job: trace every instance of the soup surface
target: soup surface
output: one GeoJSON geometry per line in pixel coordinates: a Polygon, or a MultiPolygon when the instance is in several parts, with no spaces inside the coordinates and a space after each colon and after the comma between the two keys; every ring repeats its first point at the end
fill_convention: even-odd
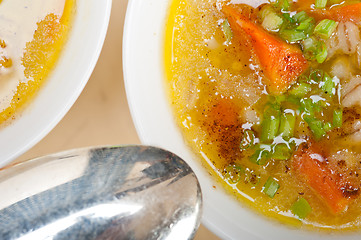
{"type": "Polygon", "coordinates": [[[65,43],[70,27],[75,7],[75,0],[2,0],[0,3],[0,124],[7,123],[17,115],[44,83],[54,66],[65,43]]]}
{"type": "Polygon", "coordinates": [[[288,1],[284,0],[265,1],[193,0],[174,0],[171,6],[166,30],[165,53],[165,64],[169,97],[178,124],[187,142],[214,176],[237,198],[263,214],[287,224],[316,229],[331,230],[357,230],[361,224],[361,199],[360,195],[361,179],[361,40],[360,36],[361,14],[361,1],[317,0],[288,1]]]}

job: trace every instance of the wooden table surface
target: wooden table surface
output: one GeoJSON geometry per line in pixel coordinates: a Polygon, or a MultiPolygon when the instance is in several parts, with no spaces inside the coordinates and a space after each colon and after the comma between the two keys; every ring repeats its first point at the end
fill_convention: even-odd
{"type": "MultiPolygon", "coordinates": [[[[128,0],[113,0],[113,8],[108,32],[103,49],[98,62],[92,75],[84,90],[72,108],[57,126],[40,142],[17,160],[20,161],[56,152],[80,147],[106,145],[123,144],[139,144],[140,142],[134,127],[130,114],[125,93],[123,78],[122,61],[122,47],[123,27],[126,9],[128,0]]],[[[207,229],[201,225],[195,238],[197,240],[212,240],[219,239],[207,229]]]]}

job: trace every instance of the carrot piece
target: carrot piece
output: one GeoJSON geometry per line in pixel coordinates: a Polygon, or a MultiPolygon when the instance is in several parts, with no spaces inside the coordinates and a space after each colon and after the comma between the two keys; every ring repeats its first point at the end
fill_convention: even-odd
{"type": "Polygon", "coordinates": [[[299,1],[293,2],[292,7],[292,11],[295,11],[299,12],[297,11],[307,10],[311,9],[313,4],[315,3],[315,0],[303,0],[299,1]]]}
{"type": "Polygon", "coordinates": [[[343,6],[336,8],[332,8],[330,11],[329,9],[330,15],[330,19],[341,22],[351,21],[357,24],[361,22],[361,3],[356,3],[358,4],[355,4],[343,6]]]}
{"type": "Polygon", "coordinates": [[[279,94],[287,90],[290,85],[296,81],[297,77],[303,73],[308,66],[308,64],[300,49],[294,45],[288,44],[275,36],[267,32],[261,27],[252,22],[250,19],[244,16],[232,6],[225,5],[222,10],[227,17],[231,27],[236,34],[244,35],[245,32],[250,37],[254,50],[255,54],[258,58],[262,68],[266,77],[265,83],[269,88],[272,93],[279,94]]]}
{"type": "Polygon", "coordinates": [[[293,170],[317,193],[321,196],[321,197],[327,204],[333,213],[339,213],[346,209],[346,208],[350,202],[350,198],[344,197],[340,181],[330,169],[325,166],[323,162],[325,159],[312,147],[303,145],[299,147],[296,153],[293,157],[292,164],[293,170]]]}
{"type": "Polygon", "coordinates": [[[239,120],[238,113],[239,115],[239,110],[237,109],[235,104],[227,98],[220,98],[213,106],[213,107],[210,112],[209,115],[218,125],[237,125],[239,120]]]}
{"type": "Polygon", "coordinates": [[[340,22],[345,22],[350,21],[356,24],[360,24],[361,22],[361,3],[355,3],[357,4],[345,5],[324,10],[314,9],[309,8],[304,10],[311,16],[320,19],[325,18],[333,20],[340,22]]]}

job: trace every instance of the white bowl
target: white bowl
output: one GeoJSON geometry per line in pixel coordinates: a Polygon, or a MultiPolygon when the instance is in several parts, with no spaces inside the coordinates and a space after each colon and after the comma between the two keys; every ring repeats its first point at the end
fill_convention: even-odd
{"type": "Polygon", "coordinates": [[[74,103],[86,84],[94,68],[100,53],[105,37],[109,20],[112,0],[76,0],[76,12],[74,22],[68,40],[57,64],[49,79],[36,96],[17,119],[7,126],[0,130],[0,166],[3,166],[23,153],[40,141],[50,130],[54,128],[74,103]]]}
{"type": "MultiPolygon", "coordinates": [[[[270,220],[250,210],[225,192],[220,185],[211,178],[200,162],[185,144],[184,140],[174,120],[166,95],[164,86],[165,71],[163,66],[165,23],[170,0],[154,0],[150,1],[138,0],[130,0],[127,12],[124,31],[123,54],[125,85],[132,116],[139,136],[144,144],[152,145],[164,148],[173,152],[185,160],[194,170],[200,181],[204,202],[203,224],[220,237],[224,239],[317,239],[339,239],[340,235],[328,235],[292,228],[270,220]]],[[[341,235],[346,239],[358,239],[360,235],[341,235]]]]}

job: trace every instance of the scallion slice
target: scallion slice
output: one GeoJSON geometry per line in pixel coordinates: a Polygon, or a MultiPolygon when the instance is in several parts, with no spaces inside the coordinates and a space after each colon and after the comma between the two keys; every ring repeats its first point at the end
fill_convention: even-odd
{"type": "Polygon", "coordinates": [[[279,143],[281,144],[276,144],[273,149],[272,156],[273,159],[278,160],[287,160],[291,158],[292,154],[292,149],[290,149],[288,145],[284,143],[279,143]]]}
{"type": "Polygon", "coordinates": [[[312,89],[311,85],[307,83],[298,83],[290,89],[289,93],[295,96],[300,97],[306,97],[304,96],[312,90],[312,89]]]}
{"type": "Polygon", "coordinates": [[[307,38],[304,40],[302,42],[303,51],[308,51],[315,52],[317,48],[317,40],[316,38],[312,36],[312,37],[307,38]]]}
{"type": "Polygon", "coordinates": [[[242,140],[240,144],[240,148],[242,151],[247,149],[252,146],[253,146],[254,142],[255,136],[254,132],[252,130],[248,130],[248,129],[244,131],[242,140]]]}
{"type": "Polygon", "coordinates": [[[317,25],[314,30],[314,34],[315,34],[324,39],[328,39],[332,34],[335,30],[338,24],[338,23],[333,20],[327,19],[322,19],[317,25]]]}
{"type": "Polygon", "coordinates": [[[315,3],[315,8],[322,9],[320,8],[325,8],[327,4],[327,0],[316,0],[315,3]]]}
{"type": "Polygon", "coordinates": [[[284,11],[288,11],[290,7],[290,5],[289,0],[277,0],[275,6],[280,8],[280,9],[284,11]]]}
{"type": "Polygon", "coordinates": [[[280,35],[282,38],[290,43],[294,43],[298,41],[303,40],[307,38],[307,34],[305,32],[296,30],[297,29],[284,29],[280,31],[280,35]]]}
{"type": "Polygon", "coordinates": [[[343,110],[341,109],[336,109],[333,113],[333,126],[337,128],[341,127],[343,122],[343,110]]]}
{"type": "Polygon", "coordinates": [[[281,118],[279,131],[282,136],[283,137],[287,139],[293,136],[294,134],[294,130],[296,121],[296,117],[294,114],[290,113],[285,113],[281,115],[281,118]]]}
{"type": "Polygon", "coordinates": [[[269,159],[270,152],[265,149],[257,149],[254,154],[249,158],[250,161],[258,165],[264,165],[269,159]]]}
{"type": "Polygon", "coordinates": [[[307,217],[307,216],[312,210],[311,206],[309,204],[306,199],[302,198],[300,198],[291,206],[291,210],[294,215],[299,219],[301,220],[307,217]]]}
{"type": "Polygon", "coordinates": [[[245,171],[243,167],[242,166],[234,165],[230,165],[226,167],[225,172],[226,170],[225,178],[231,182],[231,183],[235,184],[240,181],[241,177],[241,175],[245,173],[245,171]]]}
{"type": "Polygon", "coordinates": [[[322,137],[326,135],[326,132],[324,128],[323,123],[322,121],[314,117],[305,116],[304,119],[308,125],[310,129],[314,135],[316,140],[320,140],[322,137]]]}
{"type": "Polygon", "coordinates": [[[291,23],[295,23],[296,22],[294,18],[291,17],[289,13],[283,13],[282,15],[287,21],[291,23]]]}
{"type": "Polygon", "coordinates": [[[280,186],[276,180],[271,177],[270,176],[264,185],[262,189],[262,193],[263,192],[271,198],[273,198],[280,187],[280,186]]]}
{"type": "Polygon", "coordinates": [[[315,57],[318,63],[322,63],[326,60],[328,52],[327,53],[327,49],[325,43],[321,41],[319,41],[317,45],[316,53],[315,57]]]}
{"type": "Polygon", "coordinates": [[[264,142],[266,142],[274,139],[275,136],[276,138],[279,129],[280,121],[280,115],[272,115],[270,116],[265,116],[265,118],[262,123],[261,141],[264,142]]]}
{"type": "Polygon", "coordinates": [[[319,81],[323,80],[324,72],[322,70],[318,69],[314,70],[310,73],[309,78],[310,79],[316,82],[321,82],[319,81]]]}
{"type": "Polygon", "coordinates": [[[328,122],[324,124],[323,129],[327,132],[331,130],[332,130],[332,124],[328,122]]]}
{"type": "Polygon", "coordinates": [[[278,31],[280,28],[283,22],[283,20],[278,14],[273,11],[269,11],[268,14],[266,14],[262,22],[262,27],[268,31],[278,31]]]}
{"type": "Polygon", "coordinates": [[[315,103],[314,103],[312,99],[308,98],[304,98],[300,100],[301,105],[301,109],[309,116],[314,116],[315,114],[315,112],[320,112],[321,110],[321,105],[320,107],[319,102],[315,103]]]}
{"type": "Polygon", "coordinates": [[[308,18],[307,20],[301,22],[296,28],[296,30],[300,31],[304,31],[303,32],[308,34],[312,32],[314,28],[313,20],[312,18],[308,18]]]}
{"type": "Polygon", "coordinates": [[[323,83],[321,87],[321,88],[326,94],[333,95],[333,90],[335,86],[335,85],[332,78],[326,73],[324,73],[323,79],[323,83]]]}
{"type": "Polygon", "coordinates": [[[262,125],[261,137],[260,138],[263,143],[265,143],[274,139],[277,135],[279,129],[280,121],[280,117],[281,113],[279,104],[269,104],[266,108],[264,114],[264,118],[261,125],[262,125]]]}
{"type": "Polygon", "coordinates": [[[296,13],[292,18],[297,22],[300,23],[310,18],[305,11],[301,11],[301,12],[296,13]]]}
{"type": "Polygon", "coordinates": [[[231,41],[233,37],[233,33],[229,23],[227,19],[225,20],[224,20],[221,26],[222,26],[222,28],[224,35],[226,39],[226,43],[229,44],[231,41]]]}

